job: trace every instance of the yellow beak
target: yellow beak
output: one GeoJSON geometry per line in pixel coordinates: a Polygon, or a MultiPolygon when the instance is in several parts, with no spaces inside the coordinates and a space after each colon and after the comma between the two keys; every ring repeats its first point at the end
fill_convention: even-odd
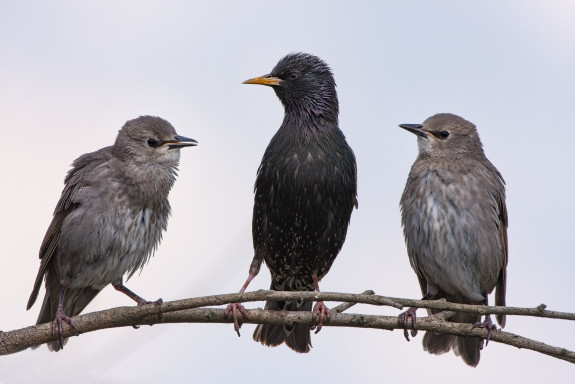
{"type": "Polygon", "coordinates": [[[243,82],[242,84],[257,84],[271,86],[275,86],[279,85],[282,81],[281,79],[276,77],[272,77],[271,75],[264,75],[266,76],[262,76],[249,79],[243,82]]]}

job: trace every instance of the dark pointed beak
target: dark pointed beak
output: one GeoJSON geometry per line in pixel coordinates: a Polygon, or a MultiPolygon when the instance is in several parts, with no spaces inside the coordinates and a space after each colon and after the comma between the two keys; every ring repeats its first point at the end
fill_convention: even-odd
{"type": "Polygon", "coordinates": [[[399,126],[404,129],[419,136],[426,138],[428,138],[428,133],[429,132],[424,129],[422,124],[400,124],[399,126]]]}
{"type": "Polygon", "coordinates": [[[195,146],[199,144],[196,140],[189,138],[177,135],[178,136],[175,136],[173,140],[169,140],[164,143],[167,144],[169,149],[181,148],[191,146],[195,146]]]}
{"type": "Polygon", "coordinates": [[[241,84],[257,84],[271,86],[276,86],[281,85],[282,80],[280,78],[271,76],[271,74],[270,74],[258,77],[256,77],[245,81],[241,84]]]}

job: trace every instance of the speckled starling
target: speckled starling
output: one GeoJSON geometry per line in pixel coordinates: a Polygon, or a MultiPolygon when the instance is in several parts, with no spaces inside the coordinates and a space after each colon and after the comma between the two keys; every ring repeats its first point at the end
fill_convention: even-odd
{"type": "MultiPolygon", "coordinates": [[[[507,218],[504,181],[500,173],[486,157],[475,126],[461,117],[451,114],[438,114],[429,118],[422,124],[400,124],[401,127],[417,135],[419,154],[411,169],[401,200],[402,223],[410,262],[418,277],[424,300],[445,299],[450,302],[483,305],[488,305],[488,296],[496,287],[495,302],[497,306],[505,306],[507,251],[507,218]]],[[[483,344],[482,339],[427,332],[423,339],[424,349],[433,354],[442,354],[452,350],[470,366],[478,365],[483,344]]],[[[468,323],[487,328],[489,337],[496,328],[488,314],[484,322],[480,322],[482,316],[472,313],[456,313],[450,321],[468,323]]],[[[400,323],[406,328],[410,318],[415,329],[415,308],[411,308],[399,316],[400,323]]],[[[501,326],[505,326],[505,317],[498,314],[497,319],[501,326]]]]}
{"type": "MultiPolygon", "coordinates": [[[[243,291],[258,272],[264,259],[271,273],[271,289],[282,291],[319,291],[318,282],[326,275],[344,243],[353,208],[357,206],[357,181],[355,156],[338,125],[339,108],[334,77],[329,67],[319,58],[310,54],[294,53],[281,59],[270,74],[245,81],[246,84],[259,84],[271,86],[284,106],[285,112],[283,123],[267,147],[257,174],[252,226],[253,242],[255,253],[243,291]]],[[[284,343],[297,352],[308,352],[311,345],[310,331],[308,326],[291,326],[259,325],[254,332],[254,339],[269,347],[284,343]]],[[[313,303],[300,301],[267,301],[265,308],[271,310],[310,311],[313,303]]],[[[322,302],[317,302],[313,310],[314,318],[318,320],[317,333],[330,313],[322,302]]],[[[234,315],[236,332],[239,328],[236,315],[237,309],[243,312],[243,307],[236,303],[227,307],[234,315]]]]}
{"type": "Polygon", "coordinates": [[[52,322],[52,332],[59,334],[59,340],[48,343],[49,349],[55,351],[62,349],[65,343],[62,332],[62,321],[74,328],[70,317],[78,315],[101,290],[110,283],[118,290],[126,294],[140,305],[149,303],[131,291],[123,285],[123,275],[128,273],[128,278],[145,265],[161,240],[162,232],[166,229],[170,210],[168,195],[175,180],[181,147],[198,145],[195,140],[177,135],[170,123],[158,117],[143,116],[127,122],[119,132],[114,145],[83,155],[75,160],[65,179],[65,186],[40,249],[41,265],[26,309],[34,304],[44,278],[46,291],[37,324],[52,322]]]}

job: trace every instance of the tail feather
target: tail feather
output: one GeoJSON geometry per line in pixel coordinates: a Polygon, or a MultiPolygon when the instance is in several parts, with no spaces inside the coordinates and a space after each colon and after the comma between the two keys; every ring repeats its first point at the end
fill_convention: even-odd
{"type": "Polygon", "coordinates": [[[432,354],[439,355],[449,352],[452,348],[452,346],[455,342],[456,336],[447,334],[443,334],[431,332],[426,332],[423,339],[423,346],[426,351],[432,354]]]}
{"type": "Polygon", "coordinates": [[[480,351],[483,345],[483,340],[478,338],[464,337],[457,337],[457,342],[454,348],[454,352],[456,355],[461,357],[466,364],[475,367],[478,365],[480,358],[480,351]]]}
{"type": "MultiPolygon", "coordinates": [[[[499,278],[496,288],[495,301],[495,306],[505,306],[506,304],[505,298],[506,294],[506,272],[505,267],[501,272],[499,278]]],[[[506,319],[505,315],[497,314],[496,317],[498,323],[500,324],[501,328],[505,328],[506,319]]]]}
{"type": "MultiPolygon", "coordinates": [[[[58,304],[59,289],[54,290],[50,290],[47,284],[45,294],[36,324],[39,325],[39,324],[50,323],[54,320],[58,304]]],[[[50,351],[59,351],[61,348],[58,341],[48,342],[47,346],[50,351]]],[[[40,346],[37,345],[32,347],[32,349],[36,349],[40,346]]],[[[63,342],[66,343],[67,339],[63,342]]]]}
{"type": "MultiPolygon", "coordinates": [[[[311,343],[310,326],[295,325],[289,326],[279,325],[261,324],[256,327],[253,337],[254,340],[260,342],[264,345],[272,347],[280,345],[285,342],[288,347],[299,353],[306,353],[310,351],[311,343]]],[[[291,302],[282,302],[286,304],[281,309],[289,311],[311,311],[312,306],[312,302],[305,302],[301,303],[291,302]]],[[[277,303],[279,302],[267,301],[265,308],[267,310],[279,310],[277,303]]]]}
{"type": "Polygon", "coordinates": [[[97,289],[94,289],[90,287],[87,287],[79,290],[79,294],[77,294],[73,303],[70,307],[70,311],[66,313],[70,316],[75,316],[79,315],[101,290],[97,289]]]}
{"type": "MultiPolygon", "coordinates": [[[[257,326],[253,335],[254,340],[271,347],[278,346],[285,342],[288,347],[299,353],[305,353],[309,352],[312,346],[309,326],[297,325],[283,326],[285,325],[277,325],[261,324],[257,326]]],[[[266,301],[265,310],[304,311],[311,311],[313,302],[309,301],[266,301]]],[[[271,290],[290,290],[285,286],[281,286],[276,282],[272,281],[271,290]]]]}
{"type": "MultiPolygon", "coordinates": [[[[426,332],[423,339],[423,348],[430,353],[438,355],[446,353],[453,349],[454,353],[462,358],[465,363],[473,367],[478,365],[480,358],[480,351],[483,344],[482,339],[471,337],[461,337],[452,335],[435,333],[431,332],[426,332]]],[[[480,316],[472,313],[462,313],[458,312],[450,321],[461,323],[468,323],[472,324],[480,320],[480,316]]]]}

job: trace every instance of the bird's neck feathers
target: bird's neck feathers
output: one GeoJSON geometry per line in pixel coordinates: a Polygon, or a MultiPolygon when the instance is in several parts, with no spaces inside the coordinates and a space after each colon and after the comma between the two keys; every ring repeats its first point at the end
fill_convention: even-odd
{"type": "Polygon", "coordinates": [[[412,168],[414,172],[419,173],[435,172],[436,171],[442,172],[448,169],[452,172],[463,173],[469,172],[473,169],[482,168],[489,162],[483,152],[471,153],[464,150],[450,153],[440,152],[420,152],[412,168]]]}
{"type": "Polygon", "coordinates": [[[287,131],[285,132],[300,137],[309,137],[311,138],[320,135],[327,134],[338,129],[338,120],[337,109],[334,111],[317,112],[312,112],[308,109],[290,109],[286,107],[283,121],[280,130],[287,131]]]}
{"type": "Polygon", "coordinates": [[[139,189],[138,193],[141,198],[153,204],[164,203],[167,199],[169,193],[175,182],[178,168],[177,169],[178,162],[172,163],[162,163],[150,162],[144,163],[136,161],[132,159],[119,160],[124,164],[122,168],[124,174],[120,176],[126,179],[133,187],[139,189]]]}
{"type": "Polygon", "coordinates": [[[276,135],[279,139],[292,144],[282,144],[289,146],[298,143],[307,145],[311,143],[320,143],[340,136],[341,134],[337,121],[325,119],[322,117],[314,117],[306,116],[306,119],[299,116],[290,115],[286,113],[281,126],[276,135]]]}
{"type": "Polygon", "coordinates": [[[131,171],[131,177],[137,179],[146,184],[151,188],[157,191],[168,192],[172,187],[176,179],[178,169],[176,164],[172,165],[153,163],[142,166],[142,164],[134,164],[129,168],[131,171]]]}
{"type": "Polygon", "coordinates": [[[296,124],[323,125],[322,121],[327,121],[337,126],[338,122],[339,107],[337,95],[335,87],[324,87],[320,92],[312,93],[305,92],[287,97],[276,91],[285,109],[285,115],[284,122],[296,124]]]}

